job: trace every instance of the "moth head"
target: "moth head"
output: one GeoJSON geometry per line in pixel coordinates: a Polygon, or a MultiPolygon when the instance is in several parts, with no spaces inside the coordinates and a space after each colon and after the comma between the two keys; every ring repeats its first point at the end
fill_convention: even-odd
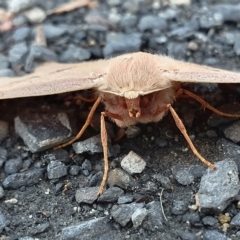
{"type": "Polygon", "coordinates": [[[110,93],[130,99],[133,99],[147,94],[165,89],[172,86],[171,80],[164,78],[163,74],[164,70],[160,66],[159,59],[159,55],[154,55],[147,53],[139,52],[135,53],[122,55],[111,60],[109,66],[108,71],[105,77],[105,83],[97,90],[110,93]]]}
{"type": "Polygon", "coordinates": [[[139,96],[135,98],[131,99],[124,97],[119,97],[119,103],[122,108],[128,110],[128,113],[131,118],[139,118],[142,114],[142,109],[144,109],[149,104],[150,98],[148,95],[151,95],[149,94],[144,96],[139,96]]]}

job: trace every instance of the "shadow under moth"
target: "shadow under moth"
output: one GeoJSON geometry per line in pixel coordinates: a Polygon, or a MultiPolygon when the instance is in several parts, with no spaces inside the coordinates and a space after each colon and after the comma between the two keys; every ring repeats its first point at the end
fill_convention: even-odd
{"type": "Polygon", "coordinates": [[[214,165],[203,158],[192,143],[182,122],[175,111],[172,106],[173,102],[180,96],[187,96],[192,98],[199,102],[204,107],[222,116],[232,117],[236,117],[240,118],[239,114],[228,114],[217,110],[200,97],[189,91],[181,87],[181,83],[240,83],[240,73],[232,72],[200,65],[180,61],[164,56],[141,52],[121,55],[107,60],[99,60],[72,64],[46,63],[36,69],[34,73],[25,76],[14,78],[0,78],[0,99],[17,98],[34,96],[49,95],[73,91],[88,89],[94,89],[97,97],[89,114],[85,123],[77,136],[70,141],[58,147],[64,147],[79,139],[91,122],[92,116],[101,101],[105,106],[105,111],[101,113],[101,138],[103,147],[104,161],[104,173],[102,182],[99,191],[99,195],[103,192],[107,178],[108,168],[107,134],[105,124],[105,117],[112,119],[118,126],[122,128],[139,123],[158,122],[170,111],[178,128],[184,136],[194,154],[205,164],[212,169],[217,169],[214,165]]]}

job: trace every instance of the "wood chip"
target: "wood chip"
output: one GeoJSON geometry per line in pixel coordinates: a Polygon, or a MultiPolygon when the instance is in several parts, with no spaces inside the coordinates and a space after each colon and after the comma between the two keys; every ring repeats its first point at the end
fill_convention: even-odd
{"type": "Polygon", "coordinates": [[[40,45],[46,47],[47,45],[46,38],[42,25],[38,25],[37,27],[36,25],[35,31],[36,29],[35,39],[35,43],[36,45],[40,45]]]}
{"type": "Polygon", "coordinates": [[[70,2],[60,6],[60,7],[57,8],[48,12],[48,15],[57,14],[61,14],[72,11],[76,9],[84,7],[95,8],[99,5],[98,4],[96,1],[86,0],[76,0],[71,2],[70,2]]]}

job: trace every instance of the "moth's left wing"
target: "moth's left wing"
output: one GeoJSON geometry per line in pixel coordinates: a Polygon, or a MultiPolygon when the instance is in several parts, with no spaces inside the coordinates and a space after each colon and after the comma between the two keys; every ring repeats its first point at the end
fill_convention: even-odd
{"type": "Polygon", "coordinates": [[[97,88],[104,84],[104,76],[108,70],[109,60],[97,60],[99,61],[94,61],[72,64],[46,63],[36,69],[34,73],[20,77],[12,78],[0,78],[0,99],[14,98],[36,96],[56,94],[61,93],[80,90],[93,88],[97,88]]]}

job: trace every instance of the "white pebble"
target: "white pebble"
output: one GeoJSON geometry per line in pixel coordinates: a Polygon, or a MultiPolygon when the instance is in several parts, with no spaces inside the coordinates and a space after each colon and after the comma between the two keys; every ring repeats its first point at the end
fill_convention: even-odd
{"type": "Polygon", "coordinates": [[[146,162],[138,155],[132,151],[130,151],[128,155],[124,157],[122,161],[121,162],[121,167],[130,174],[141,173],[144,169],[146,165],[146,162]]]}

